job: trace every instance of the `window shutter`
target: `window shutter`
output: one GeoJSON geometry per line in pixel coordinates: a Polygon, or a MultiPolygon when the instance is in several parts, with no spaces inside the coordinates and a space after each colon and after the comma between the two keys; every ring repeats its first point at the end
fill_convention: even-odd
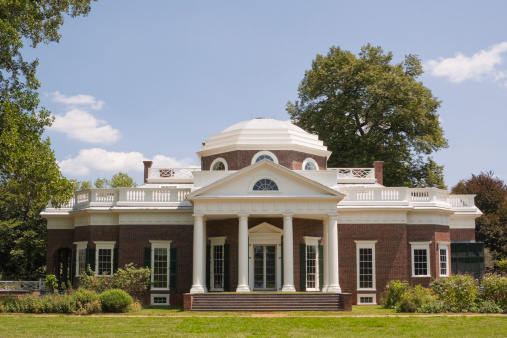
{"type": "Polygon", "coordinates": [[[177,288],[177,270],[178,266],[177,253],[177,248],[170,248],[170,281],[169,285],[171,290],[176,290],[177,288]]]}
{"type": "MultiPolygon", "coordinates": [[[[151,247],[145,247],[143,250],[143,267],[148,268],[151,270],[151,247]]],[[[150,276],[150,281],[147,286],[147,290],[149,290],[151,289],[151,274],[150,276]]],[[[153,271],[151,271],[151,273],[152,275],[153,271]]]]}
{"type": "Polygon", "coordinates": [[[281,249],[281,283],[283,288],[284,282],[284,265],[283,261],[284,263],[283,254],[283,243],[280,245],[281,249]]]}
{"type": "Polygon", "coordinates": [[[211,260],[211,256],[210,258],[211,252],[211,247],[208,243],[206,246],[206,262],[205,269],[206,273],[205,282],[207,289],[208,290],[210,290],[211,280],[210,282],[211,274],[211,266],[210,268],[211,260]]]}
{"type": "Polygon", "coordinates": [[[118,252],[119,252],[118,248],[114,248],[113,251],[113,273],[116,273],[118,269],[118,259],[119,261],[118,252]]]}
{"type": "Polygon", "coordinates": [[[306,245],[304,244],[300,244],[300,291],[306,291],[306,245]]]}
{"type": "Polygon", "coordinates": [[[94,248],[87,248],[86,251],[86,268],[87,268],[89,264],[91,270],[94,272],[95,272],[95,261],[96,249],[94,248]]]}
{"type": "Polygon", "coordinates": [[[72,256],[71,265],[70,269],[71,273],[70,279],[72,285],[73,284],[75,275],[76,275],[76,249],[74,248],[72,248],[72,256]]]}
{"type": "Polygon", "coordinates": [[[319,288],[321,291],[323,287],[324,277],[324,249],[323,245],[319,245],[318,248],[318,262],[319,282],[319,288]]]}
{"type": "Polygon", "coordinates": [[[224,291],[231,291],[230,288],[230,244],[224,244],[224,291]]]}

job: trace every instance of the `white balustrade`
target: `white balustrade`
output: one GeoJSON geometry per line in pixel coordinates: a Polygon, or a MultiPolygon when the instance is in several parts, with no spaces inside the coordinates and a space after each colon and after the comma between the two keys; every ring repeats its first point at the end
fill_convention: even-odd
{"type": "Polygon", "coordinates": [[[150,168],[148,174],[148,178],[193,178],[192,171],[199,171],[201,170],[198,166],[193,168],[150,168]]]}
{"type": "Polygon", "coordinates": [[[90,192],[89,190],[85,190],[85,191],[76,192],[75,195],[75,203],[77,204],[90,202],[90,192]]]}
{"type": "Polygon", "coordinates": [[[329,168],[326,170],[335,171],[337,172],[337,178],[356,178],[354,179],[361,178],[359,179],[366,178],[375,178],[375,175],[374,168],[329,168]]]}
{"type": "Polygon", "coordinates": [[[474,207],[474,196],[476,195],[450,195],[449,198],[450,203],[452,207],[474,207]]]}
{"type": "Polygon", "coordinates": [[[42,283],[39,281],[0,281],[0,291],[9,292],[17,292],[36,291],[41,289],[42,283]]]}

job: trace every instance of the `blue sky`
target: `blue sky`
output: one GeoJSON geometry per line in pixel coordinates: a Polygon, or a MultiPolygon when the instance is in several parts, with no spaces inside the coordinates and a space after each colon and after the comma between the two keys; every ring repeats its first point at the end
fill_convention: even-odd
{"type": "Polygon", "coordinates": [[[356,54],[367,42],[394,53],[395,62],[402,61],[405,54],[417,54],[424,61],[426,73],[419,79],[443,102],[438,112],[450,147],[433,155],[437,163],[445,165],[445,182],[450,187],[473,173],[492,170],[502,179],[507,179],[505,139],[507,96],[507,2],[503,1],[280,1],[138,1],[124,0],[95,2],[88,17],[67,19],[60,32],[62,36],[60,44],[40,45],[34,50],[27,50],[27,58],[39,58],[38,76],[41,81],[41,105],[49,109],[57,119],[47,132],[62,170],[67,177],[93,181],[98,177],[109,177],[120,170],[128,172],[138,183],[142,183],[142,160],[154,160],[154,167],[179,167],[199,164],[195,153],[211,134],[218,133],[232,124],[257,117],[289,118],[285,110],[286,101],[297,99],[297,87],[317,54],[326,54],[331,46],[339,46],[356,54]]]}

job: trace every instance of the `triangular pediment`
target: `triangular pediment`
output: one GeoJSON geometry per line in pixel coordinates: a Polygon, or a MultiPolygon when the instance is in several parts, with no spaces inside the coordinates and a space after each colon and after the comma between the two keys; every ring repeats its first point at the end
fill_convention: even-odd
{"type": "Polygon", "coordinates": [[[260,224],[249,229],[249,234],[278,234],[283,233],[283,230],[266,222],[264,222],[260,224]]]}
{"type": "Polygon", "coordinates": [[[263,160],[236,172],[224,178],[191,193],[187,197],[190,201],[199,199],[220,198],[276,198],[330,198],[339,201],[345,196],[337,191],[303,176],[280,165],[274,163],[268,160],[263,160]],[[270,180],[277,184],[277,190],[257,190],[253,188],[258,181],[264,179],[270,180]]]}

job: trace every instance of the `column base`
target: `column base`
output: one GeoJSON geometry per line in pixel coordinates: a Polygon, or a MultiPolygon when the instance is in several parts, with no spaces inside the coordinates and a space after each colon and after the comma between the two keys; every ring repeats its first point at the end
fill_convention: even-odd
{"type": "Polygon", "coordinates": [[[237,292],[251,292],[251,291],[248,285],[238,285],[236,291],[237,292]]]}
{"type": "Polygon", "coordinates": [[[339,285],[329,285],[327,291],[328,292],[338,293],[342,293],[341,288],[339,285]]]}
{"type": "Polygon", "coordinates": [[[328,285],[323,285],[322,290],[321,288],[321,292],[328,292],[328,287],[329,289],[328,285]]]}
{"type": "Polygon", "coordinates": [[[192,285],[191,290],[190,288],[190,293],[194,294],[197,293],[205,293],[207,292],[206,287],[204,287],[200,285],[192,285]]]}
{"type": "Polygon", "coordinates": [[[282,292],[296,292],[296,290],[294,286],[292,285],[284,285],[282,288],[282,292]]]}

